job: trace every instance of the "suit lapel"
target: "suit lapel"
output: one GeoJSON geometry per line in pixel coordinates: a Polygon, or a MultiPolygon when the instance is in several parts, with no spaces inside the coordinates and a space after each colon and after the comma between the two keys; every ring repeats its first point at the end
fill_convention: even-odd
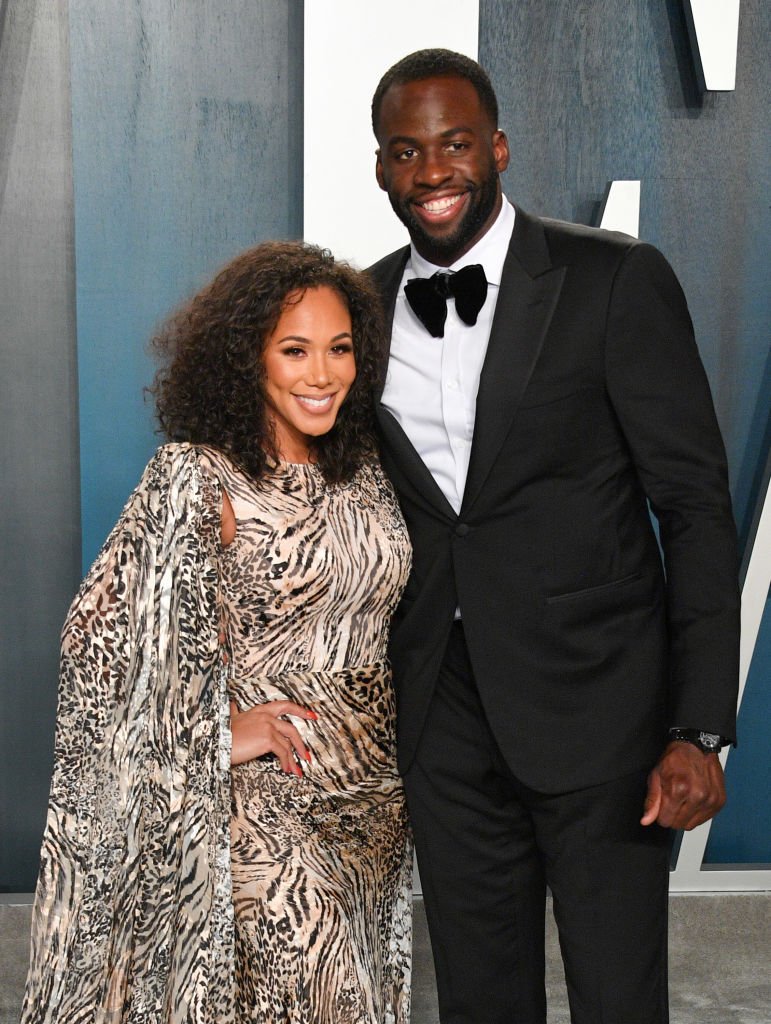
{"type": "MultiPolygon", "coordinates": [[[[408,246],[385,257],[368,269],[367,273],[374,281],[381,297],[387,333],[389,337],[394,315],[395,307],[399,286],[410,251],[408,246]]],[[[381,356],[376,397],[376,404],[379,410],[387,373],[390,345],[386,343],[381,356]]]]}
{"type": "MultiPolygon", "coordinates": [[[[455,512],[397,420],[380,402],[385,383],[389,355],[386,349],[381,366],[376,403],[376,412],[382,438],[394,455],[398,468],[410,482],[417,493],[445,516],[457,518],[455,512]]],[[[389,327],[392,323],[398,290],[409,253],[409,246],[386,257],[368,270],[377,284],[383,301],[386,323],[389,327]]]]}
{"type": "Polygon", "coordinates": [[[501,284],[477,398],[474,434],[461,514],[471,508],[489,474],[511,424],[538,357],[562,288],[566,267],[552,267],[542,224],[517,208],[514,232],[503,270],[501,284]]]}
{"type": "Polygon", "coordinates": [[[455,521],[457,514],[398,422],[388,410],[378,403],[377,416],[382,438],[387,445],[395,460],[398,469],[409,481],[416,493],[436,510],[455,521]]]}

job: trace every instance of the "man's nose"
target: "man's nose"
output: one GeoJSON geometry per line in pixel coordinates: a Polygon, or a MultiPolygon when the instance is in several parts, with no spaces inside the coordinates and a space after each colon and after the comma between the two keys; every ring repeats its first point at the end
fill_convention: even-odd
{"type": "Polygon", "coordinates": [[[422,183],[429,184],[433,187],[451,177],[453,172],[451,164],[441,152],[427,152],[423,154],[417,169],[416,180],[422,183]]]}

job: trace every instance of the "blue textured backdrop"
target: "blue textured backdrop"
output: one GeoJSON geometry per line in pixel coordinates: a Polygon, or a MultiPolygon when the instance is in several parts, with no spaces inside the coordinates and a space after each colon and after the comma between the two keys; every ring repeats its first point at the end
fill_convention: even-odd
{"type": "Polygon", "coordinates": [[[155,372],[146,345],[158,320],[207,279],[218,266],[249,245],[271,237],[298,237],[302,228],[302,4],[237,0],[221,5],[198,0],[176,5],[152,0],[83,0],[70,6],[75,200],[83,567],[86,571],[157,442],[150,410],[141,394],[155,372]]]}
{"type": "Polygon", "coordinates": [[[730,800],[712,826],[705,856],[705,864],[771,864],[771,812],[769,807],[771,795],[771,760],[769,756],[768,727],[771,717],[771,610],[771,600],[767,603],[740,711],[738,724],[740,745],[729,757],[726,774],[730,800]]]}
{"type": "MultiPolygon", "coordinates": [[[[84,568],[91,561],[157,441],[141,390],[153,377],[146,344],[157,321],[238,250],[267,237],[297,237],[302,226],[302,1],[264,0],[170,4],[164,0],[57,0],[49,5],[0,5],[0,180],[44,130],[36,107],[15,102],[21,96],[42,101],[54,81],[56,96],[67,96],[59,53],[71,34],[72,120],[82,523],[77,522],[77,504],[51,482],[37,489],[36,506],[55,513],[51,552],[82,525],[84,568]],[[18,12],[45,9],[34,63],[26,61],[30,35],[18,12]]],[[[498,90],[514,159],[505,180],[508,194],[532,212],[595,223],[608,179],[642,178],[641,235],[664,250],[684,284],[727,445],[737,518],[745,539],[760,491],[771,434],[771,367],[767,278],[771,180],[768,121],[770,5],[764,0],[742,0],[736,92],[699,95],[681,0],[480,0],[479,54],[498,90]]],[[[730,803],[711,829],[709,862],[771,862],[771,778],[767,722],[771,717],[771,613],[767,609],[740,716],[740,746],[728,761],[730,803]]],[[[56,630],[40,624],[62,613],[62,559],[36,562],[34,602],[7,571],[0,616],[7,625],[34,619],[37,628],[14,628],[2,653],[3,695],[9,711],[4,735],[27,728],[29,706],[46,737],[55,706],[56,630]]],[[[29,891],[34,880],[50,761],[39,745],[3,742],[2,816],[14,825],[0,837],[0,890],[29,891]],[[39,804],[16,813],[15,795],[34,791],[39,804]]],[[[49,481],[73,475],[73,431],[65,413],[52,437],[33,402],[0,406],[2,436],[27,438],[28,480],[37,481],[33,438],[62,463],[49,481]]],[[[50,189],[32,212],[32,189],[5,188],[0,212],[20,223],[50,225],[71,223],[67,171],[58,167],[67,147],[60,144],[48,161],[63,194],[50,189]]],[[[41,282],[40,261],[20,264],[23,286],[5,289],[18,315],[41,318],[44,302],[36,300],[41,282]]],[[[20,545],[19,525],[41,534],[29,510],[29,488],[10,488],[2,521],[9,545],[20,545]]],[[[346,189],[345,126],[331,125],[329,158],[339,164],[340,189],[346,189]]],[[[60,351],[67,353],[73,324],[68,314],[50,313],[46,337],[62,332],[60,351]]],[[[52,107],[64,140],[70,124],[65,102],[52,107]]],[[[62,280],[73,281],[70,250],[58,255],[62,280]]],[[[45,158],[28,158],[31,175],[45,158]]]]}
{"type": "MultiPolygon", "coordinates": [[[[72,7],[73,118],[84,568],[89,564],[157,440],[140,393],[153,374],[145,344],[157,319],[235,251],[264,237],[298,235],[301,228],[301,25],[278,4],[243,2],[215,11],[202,0],[181,9],[151,0],[90,0],[72,7]]],[[[698,90],[682,5],[644,0],[584,0],[565,6],[534,0],[481,0],[479,60],[489,69],[501,100],[501,124],[509,133],[514,159],[504,182],[510,196],[532,211],[587,222],[595,221],[608,179],[642,178],[641,236],[659,246],[672,263],[686,291],[728,449],[737,520],[745,536],[754,510],[769,418],[768,290],[766,285],[771,175],[768,133],[757,129],[764,122],[769,70],[762,50],[768,35],[768,8],[748,1],[742,7],[736,92],[703,96],[698,90]]],[[[756,655],[741,717],[741,749],[728,760],[731,808],[714,824],[708,859],[771,861],[771,794],[757,766],[769,750],[762,711],[770,699],[771,664],[762,645],[756,655]],[[747,804],[756,808],[750,825],[743,820],[747,804]]]]}

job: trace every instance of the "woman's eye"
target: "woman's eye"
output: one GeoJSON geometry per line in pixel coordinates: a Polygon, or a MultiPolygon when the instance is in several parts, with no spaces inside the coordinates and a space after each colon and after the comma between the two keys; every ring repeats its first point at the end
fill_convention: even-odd
{"type": "Polygon", "coordinates": [[[346,342],[334,346],[331,350],[334,354],[345,354],[349,353],[353,351],[353,347],[351,343],[346,342]]]}

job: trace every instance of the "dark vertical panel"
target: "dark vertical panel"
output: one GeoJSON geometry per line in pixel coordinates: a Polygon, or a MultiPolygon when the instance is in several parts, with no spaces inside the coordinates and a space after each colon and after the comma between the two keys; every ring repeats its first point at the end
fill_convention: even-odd
{"type": "MultiPolygon", "coordinates": [[[[741,6],[736,91],[702,95],[698,88],[681,0],[480,0],[480,62],[489,70],[501,102],[501,125],[509,134],[513,158],[505,179],[507,195],[535,213],[593,223],[608,180],[628,178],[642,179],[640,236],[660,247],[677,271],[686,293],[727,446],[737,521],[743,538],[748,532],[767,450],[771,412],[771,364],[768,337],[770,291],[767,284],[771,227],[771,148],[767,112],[771,73],[768,51],[771,7],[765,0],[743,0],[741,6]]],[[[757,789],[764,775],[751,769],[768,755],[767,722],[743,714],[741,740],[754,754],[728,764],[729,783],[769,811],[754,827],[757,838],[771,827],[771,798],[757,789]]],[[[753,672],[751,686],[771,687],[769,677],[753,672]]],[[[724,858],[731,842],[720,844],[724,858]]]]}
{"type": "Polygon", "coordinates": [[[56,689],[59,632],[66,608],[77,584],[80,555],[77,413],[69,98],[66,8],[64,0],[40,3],[9,0],[0,11],[0,253],[0,454],[2,481],[0,516],[0,825],[0,891],[30,891],[34,885],[50,772],[56,689]]]}
{"type": "Polygon", "coordinates": [[[153,366],[145,347],[155,322],[236,252],[268,237],[298,237],[302,228],[302,4],[283,0],[235,0],[224,5],[198,0],[173,5],[164,0],[81,0],[70,8],[73,93],[73,150],[76,217],[78,340],[81,408],[81,452],[84,568],[92,559],[156,442],[150,409],[143,404],[142,389],[152,378],[153,366]]]}
{"type": "Polygon", "coordinates": [[[762,437],[771,404],[767,361],[769,297],[766,281],[771,212],[767,199],[771,180],[767,103],[771,82],[767,52],[771,7],[760,0],[744,0],[741,7],[737,90],[731,93],[701,95],[697,88],[681,0],[578,0],[568,5],[548,0],[480,0],[480,61],[488,68],[499,95],[502,126],[508,131],[514,159],[504,181],[509,196],[534,212],[589,223],[595,218],[608,179],[642,178],[641,236],[659,246],[674,266],[685,288],[727,443],[739,524],[744,525],[754,505],[755,468],[763,464],[762,437]]]}
{"type": "MultiPolygon", "coordinates": [[[[738,719],[738,734],[741,742],[737,749],[731,752],[727,772],[729,801],[710,831],[705,857],[707,863],[743,863],[771,865],[771,762],[768,725],[771,720],[771,592],[768,593],[738,719]]],[[[771,500],[771,449],[767,449],[768,457],[760,477],[759,498],[749,533],[755,556],[765,557],[767,565],[771,552],[760,547],[756,535],[766,500],[771,500]]],[[[748,555],[742,570],[746,572],[749,565],[748,555]]]]}

